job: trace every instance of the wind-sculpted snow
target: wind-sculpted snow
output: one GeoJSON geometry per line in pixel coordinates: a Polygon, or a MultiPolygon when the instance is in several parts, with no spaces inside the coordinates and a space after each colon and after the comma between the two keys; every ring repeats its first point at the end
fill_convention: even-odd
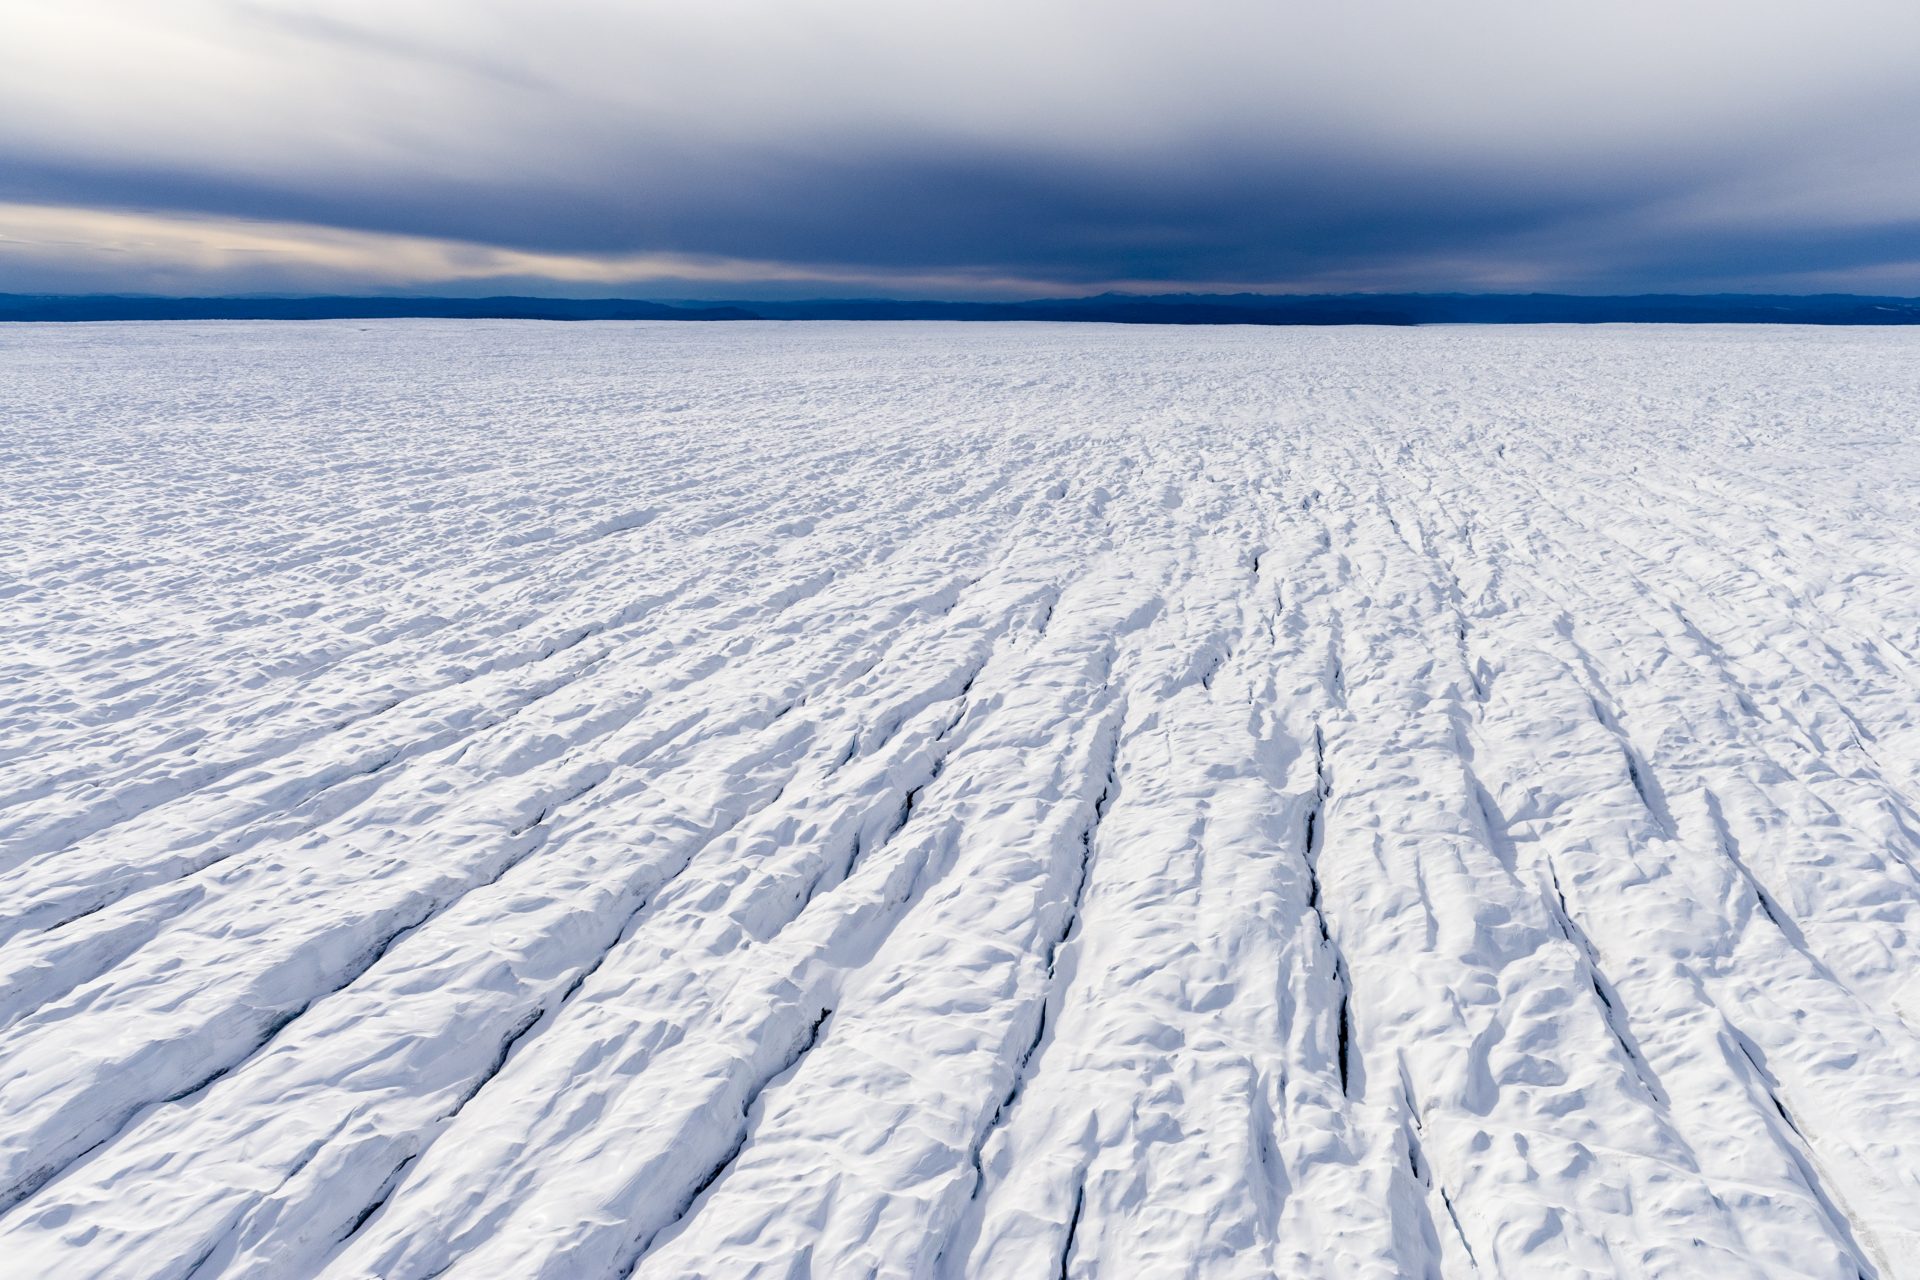
{"type": "Polygon", "coordinates": [[[1273,330],[931,325],[697,326],[400,323],[19,328],[0,352],[0,688],[0,1271],[17,1277],[426,1277],[1920,1276],[1920,334],[1790,329],[1273,330]]]}

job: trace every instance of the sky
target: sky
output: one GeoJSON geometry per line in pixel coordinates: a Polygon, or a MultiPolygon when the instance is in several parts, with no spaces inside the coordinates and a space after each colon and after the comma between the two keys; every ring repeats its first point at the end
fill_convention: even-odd
{"type": "Polygon", "coordinates": [[[1117,291],[1844,292],[1920,295],[1920,4],[1912,0],[966,0],[0,0],[0,292],[532,294],[661,298],[1050,297],[1117,291]]]}

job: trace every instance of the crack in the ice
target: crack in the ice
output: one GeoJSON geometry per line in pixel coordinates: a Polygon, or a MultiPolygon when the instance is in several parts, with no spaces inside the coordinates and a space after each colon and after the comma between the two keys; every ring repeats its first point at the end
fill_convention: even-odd
{"type": "Polygon", "coordinates": [[[1636,750],[1619,719],[1605,707],[1597,696],[1589,695],[1589,702],[1595,718],[1614,739],[1620,750],[1629,782],[1661,834],[1670,840],[1677,837],[1678,827],[1666,802],[1665,796],[1646,763],[1636,750]]]}
{"type": "MultiPolygon", "coordinates": [[[[1438,1182],[1430,1160],[1426,1158],[1420,1135],[1423,1129],[1423,1120],[1417,1104],[1405,1058],[1401,1056],[1397,1061],[1403,1114],[1399,1127],[1404,1143],[1409,1170],[1415,1182],[1429,1192],[1438,1191],[1444,1200],[1445,1192],[1438,1182]]],[[[1429,1275],[1434,1269],[1433,1257],[1442,1256],[1440,1239],[1426,1196],[1416,1199],[1419,1212],[1417,1223],[1423,1243],[1429,1250],[1429,1275]]],[[[1460,1242],[1471,1260],[1471,1248],[1467,1247],[1462,1232],[1460,1242]]]]}
{"type": "Polygon", "coordinates": [[[1035,621],[1034,628],[1037,638],[1043,637],[1049,629],[1058,603],[1058,598],[1057,594],[1048,598],[1035,621]]]}
{"type": "Polygon", "coordinates": [[[1869,1262],[1856,1234],[1856,1224],[1828,1189],[1818,1171],[1812,1147],[1780,1097],[1776,1080],[1764,1066],[1758,1049],[1748,1037],[1729,1022],[1725,1022],[1727,1038],[1750,1067],[1753,1079],[1776,1115],[1792,1136],[1776,1138],[1780,1147],[1795,1167],[1804,1186],[1817,1203],[1862,1280],[1876,1280],[1877,1272],[1869,1262]]]}
{"type": "MultiPolygon", "coordinates": [[[[547,801],[543,804],[533,819],[508,832],[508,838],[516,838],[536,829],[545,827],[550,817],[560,808],[584,796],[606,781],[613,771],[611,766],[602,764],[589,767],[585,772],[590,779],[569,793],[547,801]]],[[[486,884],[495,883],[501,877],[497,875],[486,884]]]]}
{"type": "Polygon", "coordinates": [[[1333,937],[1322,902],[1322,884],[1318,871],[1320,853],[1325,837],[1323,826],[1326,802],[1333,792],[1326,757],[1324,729],[1317,723],[1314,728],[1315,786],[1305,817],[1302,860],[1307,880],[1308,904],[1318,928],[1321,949],[1331,958],[1334,983],[1339,993],[1334,1052],[1342,1093],[1351,1098],[1354,1053],[1350,979],[1342,950],[1333,937]]]}
{"type": "Polygon", "coordinates": [[[373,1199],[359,1210],[336,1243],[336,1247],[342,1246],[351,1241],[384,1205],[389,1202],[403,1181],[408,1170],[418,1158],[418,1152],[403,1160],[390,1172],[373,1199]]]}
{"type": "Polygon", "coordinates": [[[1071,1262],[1084,1209],[1085,1199],[1085,1175],[1076,1184],[1073,1202],[1066,1228],[1066,1232],[1056,1271],[1057,1280],[1069,1280],[1071,1262]]]}
{"type": "Polygon", "coordinates": [[[1789,913],[1784,910],[1748,866],[1741,854],[1739,844],[1732,832],[1717,794],[1709,788],[1703,794],[1709,819],[1714,828],[1720,850],[1752,893],[1761,912],[1787,939],[1791,945],[1810,961],[1825,977],[1839,985],[1837,980],[1809,950],[1804,935],[1789,913]]]}
{"type": "Polygon", "coordinates": [[[1336,955],[1334,980],[1340,991],[1337,1032],[1337,1060],[1340,1084],[1343,1095],[1352,1098],[1353,1026],[1351,1006],[1351,983],[1345,971],[1344,960],[1336,955]]]}
{"type": "Polygon", "coordinates": [[[1456,1231],[1456,1235],[1469,1262],[1474,1268],[1477,1274],[1480,1270],[1479,1264],[1467,1239],[1465,1231],[1450,1195],[1444,1188],[1435,1187],[1456,1231]]]}
{"type": "Polygon", "coordinates": [[[1203,661],[1199,676],[1199,683],[1204,690],[1210,691],[1215,678],[1231,656],[1230,650],[1221,650],[1210,655],[1203,661]]]}
{"type": "Polygon", "coordinates": [[[1063,996],[1057,984],[1057,962],[1060,949],[1072,938],[1078,925],[1085,889],[1090,878],[1095,838],[1118,787],[1118,736],[1126,714],[1124,698],[1111,717],[1106,746],[1107,774],[1089,820],[1082,833],[1079,872],[1060,931],[1048,944],[1044,955],[1045,983],[1034,1034],[1014,1063],[1009,1086],[989,1120],[970,1147],[967,1160],[975,1175],[971,1199],[978,1200],[987,1188],[982,1158],[986,1145],[1002,1125],[1023,1092],[1029,1072],[1046,1039],[1054,1007],[1063,996]]]}
{"type": "Polygon", "coordinates": [[[1630,748],[1624,752],[1626,768],[1631,784],[1646,808],[1670,837],[1673,833],[1672,819],[1665,813],[1664,805],[1657,806],[1647,780],[1642,774],[1639,763],[1630,748]]]}
{"type": "MultiPolygon", "coordinates": [[[[1256,1072],[1251,1082],[1249,1120],[1260,1192],[1259,1207],[1268,1232],[1276,1230],[1290,1192],[1286,1180],[1284,1162],[1275,1140],[1277,1122],[1265,1090],[1266,1078],[1256,1072]]],[[[1284,1068],[1277,1086],[1284,1107],[1286,1092],[1284,1068]]]]}
{"type": "Polygon", "coordinates": [[[227,1242],[224,1237],[218,1237],[190,1260],[181,1275],[180,1280],[197,1280],[205,1267],[227,1242]]]}
{"type": "Polygon", "coordinates": [[[616,1268],[616,1274],[631,1277],[638,1269],[655,1243],[685,1226],[699,1211],[703,1196],[727,1173],[751,1141],[754,1112],[767,1088],[782,1077],[795,1070],[820,1042],[825,1025],[835,1010],[825,1006],[816,1017],[804,1037],[786,1056],[779,1065],[752,1084],[742,1099],[736,1140],[693,1184],[666,1221],[637,1244],[623,1266],[616,1268]]]}
{"type": "Polygon", "coordinates": [[[1670,1097],[1630,1031],[1630,1016],[1616,989],[1601,965],[1597,949],[1585,931],[1574,921],[1552,860],[1542,860],[1554,894],[1546,905],[1563,937],[1574,947],[1584,963],[1588,982],[1603,1009],[1603,1020],[1649,1097],[1663,1108],[1670,1106],[1670,1097]]]}

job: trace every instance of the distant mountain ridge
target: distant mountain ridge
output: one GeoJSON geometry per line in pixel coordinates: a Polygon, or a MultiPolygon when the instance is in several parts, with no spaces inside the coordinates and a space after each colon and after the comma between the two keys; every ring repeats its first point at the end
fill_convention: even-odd
{"type": "Polygon", "coordinates": [[[0,321],[277,320],[419,318],[586,320],[865,320],[1036,321],[1177,324],[1350,325],[1589,323],[1771,323],[1837,325],[1920,325],[1920,299],[1850,295],[1653,294],[1621,296],[1550,294],[1334,294],[1321,295],[1205,294],[1132,295],[1109,293],[1090,297],[1003,302],[831,300],[721,302],[515,297],[171,297],[0,294],[0,321]]]}

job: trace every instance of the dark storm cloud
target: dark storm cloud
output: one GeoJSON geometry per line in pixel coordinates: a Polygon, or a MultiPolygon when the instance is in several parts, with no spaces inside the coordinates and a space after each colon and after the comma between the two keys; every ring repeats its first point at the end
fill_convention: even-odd
{"type": "Polygon", "coordinates": [[[13,165],[8,196],[50,203],[174,209],[464,239],[530,250],[571,253],[619,252],[641,247],[677,252],[894,267],[973,264],[1090,278],[1139,272],[1223,278],[1331,265],[1359,256],[1485,244],[1573,220],[1620,212],[1687,187],[1683,175],[1647,172],[1629,184],[1577,174],[1552,176],[1369,168],[1332,159],[1185,161],[1148,173],[1114,172],[1047,159],[979,154],[833,157],[804,163],[768,157],[716,166],[690,159],[670,186],[636,175],[570,188],[516,182],[508,174],[491,181],[262,181],[175,169],[87,168],[21,162],[13,165]]]}
{"type": "Polygon", "coordinates": [[[174,7],[81,0],[27,23],[0,84],[0,203],[268,221],[459,243],[526,254],[609,259],[605,279],[647,279],[610,260],[650,253],[737,264],[704,277],[715,290],[848,277],[866,294],[937,277],[1004,288],[1239,285],[1287,288],[1761,288],[1838,273],[1894,291],[1920,287],[1920,145],[1903,126],[1919,107],[1916,8],[1900,4],[1616,5],[1589,13],[1484,1],[1440,8],[1379,0],[1337,17],[1290,5],[981,4],[962,17],[858,0],[779,5],[722,0],[700,10],[591,3],[317,4],[190,0],[174,7]]]}

